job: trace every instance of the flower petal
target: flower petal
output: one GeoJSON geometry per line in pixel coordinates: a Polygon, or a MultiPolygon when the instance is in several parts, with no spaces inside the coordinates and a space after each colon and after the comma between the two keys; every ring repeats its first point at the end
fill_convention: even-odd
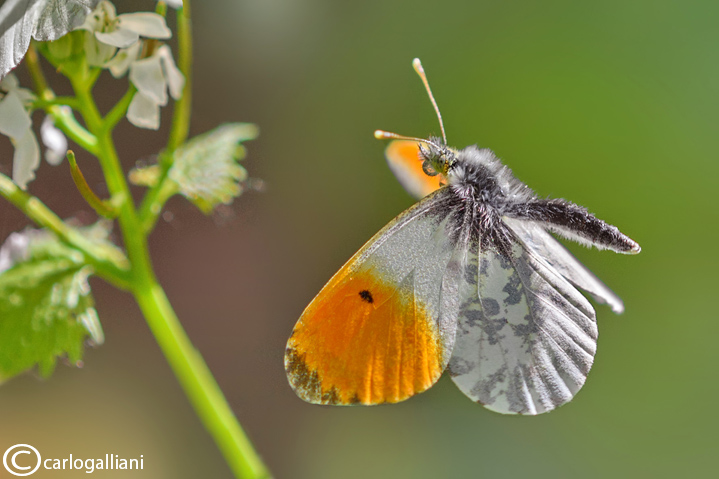
{"type": "Polygon", "coordinates": [[[45,154],[45,158],[48,163],[54,166],[58,165],[61,163],[67,152],[68,143],[66,137],[59,129],[55,127],[52,117],[48,115],[45,118],[40,128],[41,139],[46,148],[45,154]]]}
{"type": "Polygon", "coordinates": [[[14,73],[10,73],[4,77],[0,82],[0,88],[5,91],[10,91],[16,89],[19,85],[19,81],[14,73]]]}
{"type": "Polygon", "coordinates": [[[95,37],[104,44],[119,48],[127,48],[139,40],[139,35],[135,32],[131,30],[120,28],[113,31],[105,33],[101,32],[95,32],[95,37]]]}
{"type": "Polygon", "coordinates": [[[185,82],[184,76],[175,64],[170,47],[166,45],[159,48],[157,54],[161,59],[166,81],[169,87],[170,93],[173,98],[177,100],[181,97],[185,82]]]}
{"type": "Polygon", "coordinates": [[[179,9],[179,8],[183,7],[183,1],[181,0],[165,0],[165,3],[169,6],[175,9],[179,9]]]}
{"type": "Polygon", "coordinates": [[[129,106],[127,113],[128,120],[134,125],[141,128],[156,130],[160,127],[160,105],[151,98],[146,97],[142,92],[138,91],[134,96],[129,106]]]}
{"type": "Polygon", "coordinates": [[[114,23],[116,16],[116,10],[113,4],[106,0],[102,0],[91,13],[86,16],[82,24],[75,28],[75,30],[82,29],[90,32],[101,31],[106,22],[110,24],[114,23]]]}
{"type": "Polygon", "coordinates": [[[113,46],[100,41],[91,33],[85,33],[84,48],[88,64],[91,66],[100,67],[104,65],[107,61],[111,59],[117,50],[117,48],[113,46]]]}
{"type": "Polygon", "coordinates": [[[28,128],[23,136],[18,139],[13,139],[15,150],[13,158],[13,180],[21,189],[26,189],[28,183],[35,178],[35,171],[39,165],[40,161],[40,155],[39,146],[32,130],[28,128]]]}
{"type": "Polygon", "coordinates": [[[27,106],[37,98],[32,91],[28,89],[24,88],[18,88],[13,91],[17,94],[23,104],[27,106]]]}
{"type": "Polygon", "coordinates": [[[23,105],[21,98],[16,91],[10,91],[0,102],[0,133],[1,133],[11,138],[18,139],[25,135],[26,131],[30,129],[32,123],[28,114],[23,105]]]}
{"type": "Polygon", "coordinates": [[[14,91],[18,96],[23,104],[25,104],[35,100],[35,96],[31,90],[24,88],[19,87],[19,81],[13,73],[8,73],[0,82],[0,90],[7,92],[14,91]]]}
{"type": "Polygon", "coordinates": [[[160,56],[156,54],[151,57],[133,62],[130,67],[130,79],[137,89],[157,104],[162,106],[166,105],[168,100],[167,89],[167,85],[162,68],[160,56]]]}
{"type": "Polygon", "coordinates": [[[114,78],[121,78],[128,70],[132,62],[136,60],[140,52],[142,46],[142,42],[137,42],[126,49],[120,49],[113,58],[105,64],[105,68],[109,69],[114,78]]]}
{"type": "Polygon", "coordinates": [[[138,12],[136,13],[123,14],[118,17],[120,29],[133,31],[143,37],[159,39],[167,39],[171,38],[172,34],[171,30],[167,26],[164,17],[156,13],[144,12],[138,12]]]}

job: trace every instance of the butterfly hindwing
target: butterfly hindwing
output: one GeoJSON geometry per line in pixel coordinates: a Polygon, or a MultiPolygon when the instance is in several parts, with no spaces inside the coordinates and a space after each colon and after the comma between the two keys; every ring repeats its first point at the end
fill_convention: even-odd
{"type": "Polygon", "coordinates": [[[503,218],[506,223],[527,247],[531,249],[544,259],[563,276],[574,285],[587,292],[599,303],[609,305],[614,313],[621,314],[624,310],[624,303],[618,296],[575,257],[539,223],[509,218],[503,218]]]}
{"type": "Polygon", "coordinates": [[[457,293],[461,269],[456,259],[455,243],[448,234],[455,220],[446,191],[439,190],[415,205],[390,223],[366,244],[327,284],[302,314],[288,342],[285,358],[285,367],[292,387],[301,398],[312,403],[331,404],[374,404],[400,401],[427,389],[436,382],[448,364],[453,345],[459,304],[457,293]]]}
{"type": "Polygon", "coordinates": [[[594,311],[585,298],[547,262],[521,243],[516,235],[500,220],[494,227],[500,230],[496,236],[477,231],[466,258],[464,277],[460,289],[461,304],[455,346],[449,368],[453,380],[467,396],[500,413],[537,414],[551,410],[569,401],[582,386],[591,367],[596,349],[597,330],[594,311]]]}

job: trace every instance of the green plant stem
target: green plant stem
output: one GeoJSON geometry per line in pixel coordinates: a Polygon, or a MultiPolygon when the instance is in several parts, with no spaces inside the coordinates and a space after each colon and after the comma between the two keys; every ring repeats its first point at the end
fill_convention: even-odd
{"type": "Polygon", "coordinates": [[[125,115],[134,96],[137,91],[136,87],[130,83],[128,90],[118,102],[104,118],[104,129],[107,131],[112,131],[117,124],[125,115]]]}
{"type": "Polygon", "coordinates": [[[161,169],[157,185],[149,190],[144,198],[138,213],[141,223],[142,229],[145,234],[149,234],[155,226],[157,220],[163,209],[164,205],[168,199],[178,192],[178,186],[172,181],[168,179],[169,170],[161,169]]]}
{"type": "Polygon", "coordinates": [[[254,451],[252,444],[241,428],[209,369],[199,353],[192,345],[181,326],[163,290],[157,283],[150,282],[139,286],[135,291],[135,296],[155,337],[179,380],[205,426],[215,439],[228,464],[236,477],[260,479],[270,477],[269,473],[262,461],[254,451]]]}
{"type": "Polygon", "coordinates": [[[178,35],[178,67],[185,77],[185,83],[183,89],[182,96],[175,104],[173,112],[173,119],[172,128],[169,137],[167,148],[171,153],[186,141],[189,131],[189,124],[191,111],[192,93],[192,61],[193,57],[191,21],[190,0],[183,2],[183,7],[177,11],[178,35]]]}
{"type": "MultiPolygon", "coordinates": [[[[155,277],[148,252],[147,233],[133,203],[129,188],[116,151],[111,132],[107,127],[91,95],[90,87],[95,78],[78,79],[70,77],[71,82],[79,103],[78,107],[88,129],[97,139],[97,155],[114,203],[119,209],[118,220],[129,259],[132,266],[131,289],[157,341],[203,423],[215,440],[236,477],[246,479],[264,479],[269,477],[269,473],[241,427],[205,362],[191,344],[165,294],[155,277]]],[[[184,114],[189,115],[188,108],[184,114]]]]}
{"type": "Polygon", "coordinates": [[[178,67],[185,77],[185,82],[181,98],[174,105],[172,124],[167,146],[160,158],[159,164],[160,170],[157,183],[146,194],[139,211],[139,216],[145,232],[149,233],[153,229],[166,201],[172,196],[173,187],[168,184],[168,174],[174,159],[173,152],[186,141],[189,133],[189,125],[191,113],[192,91],[192,64],[193,58],[190,1],[183,1],[183,7],[177,11],[178,35],[178,67]]]}
{"type": "Polygon", "coordinates": [[[74,117],[72,113],[63,109],[57,105],[46,108],[46,112],[52,116],[56,126],[62,130],[71,140],[87,151],[96,156],[98,155],[98,141],[96,137],[81,126],[74,117]]]}
{"type": "MultiPolygon", "coordinates": [[[[126,247],[133,269],[133,293],[168,361],[202,421],[217,443],[231,468],[238,478],[257,479],[270,477],[266,469],[235,417],[214,378],[199,354],[191,345],[162,289],[155,278],[149,258],[146,237],[128,198],[121,206],[119,219],[126,247]]],[[[119,169],[119,163],[109,134],[99,136],[101,154],[100,161],[108,171],[105,176],[113,176],[112,171],[119,169]]],[[[127,184],[121,175],[122,186],[108,180],[108,187],[113,194],[120,194],[127,184]]],[[[88,114],[93,115],[91,108],[88,114]]]]}
{"type": "Polygon", "coordinates": [[[88,204],[102,217],[113,219],[117,216],[117,211],[109,204],[98,197],[92,190],[88,184],[78,165],[73,151],[68,149],[67,156],[71,171],[71,175],[76,186],[79,191],[88,204]]]}
{"type": "MultiPolygon", "coordinates": [[[[36,102],[37,106],[44,108],[47,113],[51,115],[56,125],[65,132],[68,137],[87,151],[97,156],[98,150],[97,138],[80,125],[71,112],[64,109],[56,97],[53,91],[49,88],[39,63],[39,59],[35,45],[31,42],[25,58],[25,62],[33,82],[38,98],[36,102]]],[[[79,108],[79,102],[77,98],[62,97],[65,104],[74,108],[79,108]]]]}
{"type": "Polygon", "coordinates": [[[68,106],[72,108],[77,108],[78,103],[75,97],[60,96],[48,100],[42,99],[37,99],[33,102],[32,107],[34,109],[47,109],[50,107],[58,105],[59,106],[68,106]]]}
{"type": "Polygon", "coordinates": [[[122,289],[129,290],[131,283],[130,279],[129,262],[119,249],[99,246],[65,223],[52,211],[37,198],[30,195],[23,191],[6,175],[0,174],[0,194],[19,209],[29,218],[39,226],[44,227],[55,233],[61,241],[83,253],[87,262],[92,265],[100,276],[122,289]]]}
{"type": "Polygon", "coordinates": [[[32,40],[25,57],[25,63],[28,69],[36,91],[41,99],[46,100],[52,100],[55,96],[49,88],[39,63],[39,58],[35,44],[32,40]]]}

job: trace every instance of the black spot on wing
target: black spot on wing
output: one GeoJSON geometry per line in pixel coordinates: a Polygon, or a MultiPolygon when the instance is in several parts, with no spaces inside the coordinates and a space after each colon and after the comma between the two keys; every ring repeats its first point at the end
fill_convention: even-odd
{"type": "Polygon", "coordinates": [[[360,296],[362,300],[370,304],[374,302],[373,296],[372,295],[370,291],[366,290],[363,290],[359,292],[359,296],[360,296]]]}

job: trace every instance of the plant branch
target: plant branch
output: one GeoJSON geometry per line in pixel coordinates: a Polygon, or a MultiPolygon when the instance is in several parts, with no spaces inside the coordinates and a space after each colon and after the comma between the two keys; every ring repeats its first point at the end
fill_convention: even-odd
{"type": "MultiPolygon", "coordinates": [[[[39,59],[35,45],[31,42],[25,58],[25,63],[31,76],[38,99],[36,105],[45,109],[48,114],[52,116],[56,126],[62,130],[68,137],[88,152],[97,155],[98,151],[98,145],[97,138],[78,123],[71,111],[63,107],[53,91],[49,88],[39,63],[39,59]]],[[[79,109],[80,104],[78,99],[74,97],[62,97],[67,105],[79,109]]]]}
{"type": "Polygon", "coordinates": [[[52,100],[54,97],[54,93],[49,88],[39,63],[39,59],[34,42],[31,42],[25,57],[25,62],[34,85],[34,88],[40,98],[44,100],[52,100]]]}
{"type": "Polygon", "coordinates": [[[39,226],[44,227],[56,234],[58,238],[69,246],[83,253],[88,264],[92,265],[100,276],[124,290],[130,289],[129,262],[119,249],[104,247],[91,241],[61,220],[58,216],[37,198],[30,195],[23,191],[6,175],[0,174],[0,194],[19,209],[29,218],[39,226]]]}
{"type": "Polygon", "coordinates": [[[78,105],[77,99],[74,97],[60,96],[49,100],[37,98],[32,104],[32,109],[34,110],[41,109],[46,110],[53,106],[68,106],[74,109],[77,109],[78,105]]]}
{"type": "Polygon", "coordinates": [[[193,56],[192,45],[192,38],[190,1],[183,2],[183,7],[177,11],[178,35],[178,47],[179,51],[178,60],[178,67],[185,77],[185,83],[183,88],[182,97],[175,103],[173,113],[173,121],[168,143],[167,149],[171,152],[180,146],[187,138],[189,131],[189,124],[191,111],[192,91],[192,60],[193,56]]]}
{"type": "Polygon", "coordinates": [[[238,478],[258,479],[268,477],[267,470],[245,435],[206,365],[199,354],[192,346],[154,275],[148,251],[147,238],[130,196],[129,188],[119,161],[111,134],[105,127],[92,97],[81,81],[70,79],[80,104],[80,110],[89,129],[98,138],[98,155],[111,195],[119,199],[119,222],[128,256],[131,263],[133,292],[154,335],[200,418],[217,443],[230,466],[238,478]]]}
{"type": "Polygon", "coordinates": [[[51,106],[46,108],[46,112],[52,116],[56,127],[60,128],[69,138],[85,150],[94,155],[97,156],[99,152],[98,147],[98,142],[97,137],[88,131],[79,124],[72,113],[60,106],[51,106]]]}
{"type": "MultiPolygon", "coordinates": [[[[40,99],[38,104],[54,117],[56,122],[73,140],[98,157],[112,200],[118,211],[118,221],[130,266],[119,286],[132,291],[158,343],[201,420],[217,444],[236,477],[246,479],[268,479],[269,472],[242,429],[205,362],[192,345],[155,276],[149,256],[147,237],[168,198],[176,192],[176,186],[169,177],[175,151],[186,141],[189,131],[191,100],[192,35],[190,17],[190,0],[184,0],[184,7],[177,11],[179,56],[178,65],[185,78],[183,95],[175,104],[173,119],[167,146],[160,158],[160,175],[157,183],[147,192],[139,212],[136,208],[112,138],[112,130],[126,113],[135,91],[133,85],[104,118],[100,114],[91,91],[101,69],[88,69],[86,62],[66,73],[75,92],[75,98],[69,102],[82,115],[86,128],[79,125],[67,107],[59,104],[43,77],[34,47],[28,55],[28,66],[40,99]]],[[[28,206],[27,194],[21,191],[6,177],[7,183],[0,181],[0,193],[15,203],[32,218],[36,217],[68,241],[81,243],[78,249],[84,252],[88,246],[67,231],[68,227],[43,205],[39,213],[28,206]]],[[[104,203],[87,188],[90,203],[104,203]]],[[[105,262],[98,262],[100,267],[117,268],[113,263],[106,267],[105,262]]],[[[148,52],[157,44],[147,43],[148,52]]],[[[80,186],[84,183],[78,175],[76,181],[80,186]]]]}
{"type": "Polygon", "coordinates": [[[125,115],[134,96],[137,91],[136,87],[131,82],[127,91],[114,107],[108,113],[105,117],[103,123],[105,131],[112,131],[117,124],[125,115]]]}
{"type": "Polygon", "coordinates": [[[100,199],[92,190],[85,179],[77,163],[73,150],[68,150],[67,156],[71,171],[71,175],[76,186],[83,197],[92,208],[101,216],[111,219],[117,218],[117,211],[107,202],[100,199]]]}
{"type": "Polygon", "coordinates": [[[190,1],[185,1],[182,8],[177,11],[178,35],[178,66],[185,78],[182,96],[174,105],[172,124],[167,146],[160,158],[159,164],[160,170],[157,183],[146,193],[139,211],[140,220],[146,233],[151,232],[154,227],[166,201],[172,196],[173,188],[168,186],[168,173],[173,163],[175,150],[186,141],[189,131],[192,95],[192,36],[190,6],[190,1]]]}
{"type": "MultiPolygon", "coordinates": [[[[157,182],[146,194],[140,207],[138,214],[143,231],[148,234],[152,231],[168,199],[178,192],[177,184],[168,178],[170,171],[160,168],[159,176],[157,182]]],[[[159,164],[164,164],[161,159],[159,164]]]]}
{"type": "Polygon", "coordinates": [[[135,291],[135,296],[155,337],[204,425],[216,441],[228,464],[236,477],[250,479],[264,479],[270,477],[269,473],[244,432],[225,399],[211,372],[199,353],[192,345],[181,326],[162,288],[156,283],[138,285],[135,291]]]}

